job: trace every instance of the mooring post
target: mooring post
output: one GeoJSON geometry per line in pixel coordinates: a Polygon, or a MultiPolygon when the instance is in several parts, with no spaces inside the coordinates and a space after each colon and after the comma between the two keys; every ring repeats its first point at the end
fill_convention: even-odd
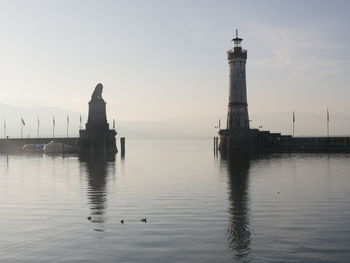
{"type": "Polygon", "coordinates": [[[121,137],[120,139],[121,151],[121,155],[124,156],[125,154],[125,137],[121,137]]]}

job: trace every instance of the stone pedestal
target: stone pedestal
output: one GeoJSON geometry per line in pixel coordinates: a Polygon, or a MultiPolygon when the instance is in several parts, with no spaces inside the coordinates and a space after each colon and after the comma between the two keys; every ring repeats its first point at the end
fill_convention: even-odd
{"type": "Polygon", "coordinates": [[[109,129],[106,116],[106,102],[101,98],[98,98],[90,100],[89,105],[89,110],[88,121],[86,124],[86,128],[87,130],[92,129],[97,129],[95,128],[102,129],[109,129]]]}

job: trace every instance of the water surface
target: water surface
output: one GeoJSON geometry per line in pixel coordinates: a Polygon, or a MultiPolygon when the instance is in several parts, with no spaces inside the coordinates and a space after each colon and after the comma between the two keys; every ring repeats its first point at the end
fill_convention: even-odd
{"type": "Polygon", "coordinates": [[[64,156],[36,155],[0,156],[0,198],[1,202],[0,233],[0,262],[312,262],[350,262],[350,155],[304,154],[263,156],[251,158],[224,158],[213,154],[211,141],[128,141],[126,155],[123,159],[119,154],[114,159],[109,156],[64,156]],[[139,220],[146,217],[148,222],[144,223],[139,220]],[[121,218],[125,220],[124,226],[120,222],[121,218]],[[91,221],[86,218],[91,215],[91,221]]]}

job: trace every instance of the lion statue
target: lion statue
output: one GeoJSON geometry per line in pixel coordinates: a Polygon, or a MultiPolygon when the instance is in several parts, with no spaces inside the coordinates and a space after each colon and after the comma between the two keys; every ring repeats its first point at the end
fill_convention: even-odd
{"type": "Polygon", "coordinates": [[[95,89],[92,95],[91,100],[99,99],[103,99],[102,96],[103,86],[100,82],[95,88],[95,89]]]}

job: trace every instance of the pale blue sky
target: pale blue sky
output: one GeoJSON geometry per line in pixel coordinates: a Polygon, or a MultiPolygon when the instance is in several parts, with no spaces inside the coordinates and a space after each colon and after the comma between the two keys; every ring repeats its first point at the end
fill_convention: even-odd
{"type": "Polygon", "coordinates": [[[247,78],[249,113],[300,111],[322,113],[327,106],[334,112],[349,113],[350,81],[350,20],[349,16],[350,2],[346,1],[153,1],[77,1],[50,1],[12,0],[0,2],[0,70],[1,104],[55,106],[79,112],[87,112],[87,102],[94,87],[100,81],[104,86],[104,97],[108,104],[108,114],[122,120],[156,120],[177,117],[225,116],[228,97],[228,71],[226,52],[231,46],[230,42],[237,27],[244,41],[243,46],[248,49],[247,78]]]}

